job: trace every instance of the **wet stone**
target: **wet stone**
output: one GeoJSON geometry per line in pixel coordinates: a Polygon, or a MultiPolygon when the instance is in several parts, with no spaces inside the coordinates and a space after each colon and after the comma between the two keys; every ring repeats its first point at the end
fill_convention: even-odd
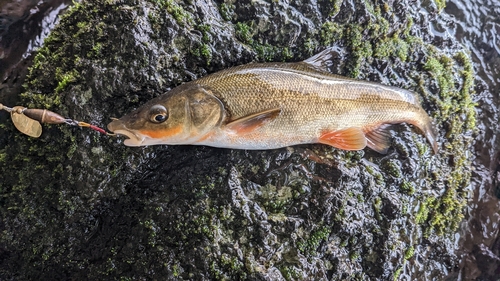
{"type": "Polygon", "coordinates": [[[254,61],[300,61],[326,48],[335,46],[340,54],[331,70],[339,74],[390,84],[418,92],[437,127],[440,152],[435,155],[423,136],[411,126],[401,125],[393,129],[394,144],[385,156],[368,149],[360,152],[348,152],[317,144],[265,151],[246,151],[190,146],[125,147],[121,141],[65,126],[49,126],[38,140],[31,140],[9,131],[7,146],[0,149],[0,191],[2,195],[2,226],[0,279],[126,279],[255,280],[442,279],[458,264],[453,237],[462,218],[470,181],[470,161],[464,154],[471,149],[471,128],[475,115],[470,93],[472,70],[465,49],[451,38],[442,38],[426,29],[430,21],[451,19],[431,6],[421,9],[422,1],[241,1],[91,0],[76,4],[50,35],[34,60],[22,98],[23,105],[32,108],[45,108],[77,120],[90,120],[101,127],[112,117],[119,117],[147,101],[182,83],[228,67],[254,61]]]}

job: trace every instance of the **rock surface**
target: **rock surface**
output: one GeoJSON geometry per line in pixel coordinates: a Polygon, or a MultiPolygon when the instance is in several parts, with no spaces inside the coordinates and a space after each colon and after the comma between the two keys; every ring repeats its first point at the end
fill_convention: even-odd
{"type": "Polygon", "coordinates": [[[393,147],[386,156],[371,151],[347,152],[320,145],[307,145],[268,151],[243,151],[190,146],[124,147],[119,140],[106,138],[89,131],[61,126],[46,126],[41,139],[30,139],[18,133],[8,124],[5,129],[8,133],[0,152],[0,189],[1,197],[0,278],[8,280],[39,279],[181,279],[334,280],[441,279],[457,266],[456,233],[469,192],[472,130],[475,126],[474,106],[471,95],[473,69],[466,50],[441,31],[454,22],[440,13],[441,3],[401,0],[379,2],[366,0],[300,1],[249,1],[93,0],[75,5],[49,37],[35,59],[22,99],[24,105],[34,108],[46,108],[76,119],[105,126],[110,117],[119,117],[148,100],[183,82],[232,66],[254,61],[298,61],[331,46],[339,53],[331,72],[415,90],[421,95],[424,107],[434,119],[439,133],[440,152],[434,156],[423,136],[407,125],[396,126],[393,131],[393,147]]]}

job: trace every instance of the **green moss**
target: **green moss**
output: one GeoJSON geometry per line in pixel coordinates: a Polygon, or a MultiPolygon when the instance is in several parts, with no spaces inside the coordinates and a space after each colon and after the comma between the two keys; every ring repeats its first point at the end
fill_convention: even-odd
{"type": "Polygon", "coordinates": [[[194,20],[191,14],[187,12],[184,8],[175,1],[173,0],[149,0],[153,3],[156,4],[161,8],[166,9],[167,12],[172,15],[178,24],[182,26],[190,25],[194,25],[194,20]]]}
{"type": "Polygon", "coordinates": [[[475,126],[475,105],[472,101],[471,94],[473,75],[470,59],[465,53],[460,52],[452,56],[448,56],[438,53],[431,48],[431,53],[435,55],[429,58],[423,66],[435,80],[439,90],[438,95],[430,96],[435,99],[439,108],[434,117],[440,123],[447,124],[448,128],[443,149],[450,154],[453,160],[450,169],[440,174],[447,174],[451,176],[445,181],[446,189],[443,195],[433,200],[428,199],[423,205],[430,209],[425,212],[419,212],[418,221],[422,222],[422,218],[427,218],[426,225],[433,231],[439,234],[445,233],[448,229],[456,229],[463,216],[462,211],[466,204],[467,192],[466,187],[471,177],[470,164],[471,160],[467,156],[467,151],[471,144],[471,139],[466,137],[464,133],[473,130],[475,126]],[[457,81],[453,74],[457,72],[461,74],[461,81],[457,81]]]}
{"type": "Polygon", "coordinates": [[[179,265],[175,264],[172,267],[172,272],[173,276],[177,278],[177,277],[181,277],[180,276],[181,271],[179,265]]]}
{"type": "Polygon", "coordinates": [[[436,5],[436,6],[438,10],[438,11],[442,11],[446,6],[446,0],[433,0],[436,5]]]}
{"type": "Polygon", "coordinates": [[[428,197],[430,198],[426,198],[423,202],[421,202],[416,214],[415,219],[418,224],[422,224],[426,222],[428,220],[431,209],[434,204],[436,200],[436,198],[432,197],[428,197]]]}
{"type": "Polygon", "coordinates": [[[262,44],[254,44],[253,48],[254,48],[257,53],[257,56],[259,60],[268,61],[273,61],[277,55],[277,48],[268,44],[260,45],[262,44]]]}
{"type": "Polygon", "coordinates": [[[394,272],[393,276],[393,280],[395,281],[399,280],[399,277],[402,272],[403,268],[404,267],[398,267],[396,271],[394,272]]]}
{"type": "Polygon", "coordinates": [[[283,277],[288,281],[296,280],[300,280],[301,275],[300,274],[297,270],[297,268],[293,266],[283,266],[279,268],[279,269],[283,277]]]}
{"type": "Polygon", "coordinates": [[[451,107],[448,99],[450,92],[450,87],[453,80],[451,68],[451,63],[450,58],[444,55],[436,57],[430,57],[426,62],[423,68],[431,73],[432,76],[436,79],[440,89],[440,93],[442,100],[438,101],[441,107],[441,111],[444,111],[444,114],[448,114],[451,107]]]}
{"type": "Polygon", "coordinates": [[[161,28],[160,23],[161,25],[161,20],[158,16],[158,15],[153,12],[149,12],[148,15],[148,19],[150,23],[154,29],[158,29],[161,28]]]}
{"type": "Polygon", "coordinates": [[[316,50],[318,46],[318,42],[314,39],[313,38],[307,38],[304,44],[305,50],[305,51],[307,55],[311,56],[313,55],[315,50],[316,50]]]}
{"type": "Polygon", "coordinates": [[[210,41],[210,31],[211,29],[210,25],[206,24],[201,24],[197,26],[197,28],[202,34],[202,42],[207,43],[211,42],[210,41]]]}
{"type": "Polygon", "coordinates": [[[360,256],[360,254],[358,252],[354,251],[350,253],[349,258],[352,260],[357,260],[360,256]]]}
{"type": "Polygon", "coordinates": [[[478,104],[472,101],[472,97],[470,92],[474,85],[474,78],[475,76],[471,58],[464,52],[458,52],[454,57],[461,68],[459,72],[463,81],[460,90],[461,99],[460,103],[460,107],[463,108],[466,116],[466,121],[465,125],[467,130],[476,130],[476,120],[475,109],[478,104]]]}
{"type": "Polygon", "coordinates": [[[399,58],[402,62],[407,61],[409,50],[409,46],[407,42],[398,37],[393,37],[387,38],[379,43],[375,45],[374,56],[378,58],[387,58],[395,56],[399,58]]]}
{"type": "Polygon", "coordinates": [[[321,242],[326,240],[329,236],[331,232],[331,229],[326,226],[322,226],[315,229],[317,230],[312,231],[307,240],[300,242],[296,243],[298,248],[302,253],[311,255],[315,255],[318,248],[321,242]]]}
{"type": "Polygon", "coordinates": [[[200,52],[201,56],[202,56],[206,59],[207,63],[207,65],[209,65],[212,58],[212,52],[209,45],[207,44],[202,44],[200,48],[200,52]]]}
{"type": "Polygon", "coordinates": [[[405,29],[402,32],[403,36],[408,38],[409,36],[410,38],[410,33],[412,26],[413,28],[414,22],[413,18],[407,18],[405,29]]]}
{"type": "Polygon", "coordinates": [[[401,190],[405,193],[409,195],[411,195],[415,193],[415,188],[416,190],[414,183],[410,182],[406,180],[403,180],[400,186],[401,190]]]}
{"type": "Polygon", "coordinates": [[[382,198],[381,198],[378,196],[373,199],[373,206],[375,213],[376,218],[379,220],[381,219],[382,202],[382,198]]]}
{"type": "Polygon", "coordinates": [[[371,165],[364,165],[365,168],[368,173],[373,176],[374,179],[376,184],[378,185],[382,185],[384,184],[384,180],[383,176],[380,172],[375,170],[371,165]]]}
{"type": "Polygon", "coordinates": [[[363,195],[361,194],[357,194],[357,197],[356,195],[358,203],[363,203],[364,201],[363,195]]]}
{"type": "Polygon", "coordinates": [[[245,266],[237,257],[226,254],[222,254],[219,260],[216,263],[215,261],[210,264],[210,271],[213,276],[217,280],[244,280],[249,277],[245,271],[245,266]]]}
{"type": "Polygon", "coordinates": [[[384,162],[384,170],[390,175],[396,178],[401,178],[403,175],[401,168],[401,162],[395,159],[391,159],[389,160],[384,162]]]}
{"type": "Polygon", "coordinates": [[[349,24],[346,28],[345,33],[345,37],[348,41],[347,43],[352,53],[352,59],[348,61],[347,66],[349,73],[350,77],[358,77],[360,73],[360,69],[361,65],[365,60],[367,58],[372,57],[373,52],[372,49],[372,45],[370,41],[363,38],[362,31],[365,29],[361,26],[352,24],[349,24]]]}
{"type": "Polygon", "coordinates": [[[232,18],[234,13],[233,8],[234,10],[233,5],[224,3],[221,3],[219,7],[219,11],[223,19],[227,21],[231,21],[232,18]]]}
{"type": "MultiPolygon", "coordinates": [[[[238,39],[243,43],[249,45],[253,48],[257,55],[257,60],[264,61],[274,61],[278,60],[285,61],[290,59],[294,57],[292,49],[286,46],[274,46],[267,43],[264,43],[254,40],[255,35],[250,23],[239,22],[235,24],[235,34],[238,39]]],[[[313,46],[307,46],[310,48],[313,46]]]]}
{"type": "Polygon", "coordinates": [[[331,8],[332,6],[332,8],[329,13],[329,16],[332,17],[338,14],[340,10],[340,7],[343,1],[341,0],[330,0],[330,3],[332,3],[331,8]]]}
{"type": "Polygon", "coordinates": [[[92,48],[92,52],[87,56],[90,57],[97,57],[101,55],[103,47],[103,44],[101,42],[97,42],[92,48]]]}
{"type": "Polygon", "coordinates": [[[238,22],[235,26],[236,37],[242,42],[246,44],[253,44],[253,36],[251,30],[251,29],[247,24],[242,22],[238,22]]]}
{"type": "Polygon", "coordinates": [[[289,49],[291,48],[286,47],[282,49],[282,54],[283,60],[288,60],[292,58],[293,58],[293,52],[289,49]]]}
{"type": "Polygon", "coordinates": [[[195,48],[190,51],[191,55],[198,57],[201,57],[205,59],[206,65],[210,65],[210,63],[212,59],[212,51],[210,45],[209,45],[205,43],[201,43],[199,47],[195,48]]]}
{"type": "Polygon", "coordinates": [[[327,21],[321,26],[320,34],[321,42],[324,45],[330,45],[340,40],[343,36],[344,28],[339,23],[327,21]]]}
{"type": "Polygon", "coordinates": [[[414,256],[414,254],[415,250],[413,246],[411,246],[405,251],[404,255],[404,259],[407,260],[408,260],[414,256]]]}
{"type": "MultiPolygon", "coordinates": [[[[73,70],[67,73],[62,73],[56,72],[57,85],[55,89],[55,93],[59,93],[66,89],[67,86],[72,83],[76,83],[78,80],[78,75],[76,71],[77,70],[73,70]]],[[[55,106],[56,105],[60,105],[60,101],[54,101],[55,106]]],[[[59,67],[58,70],[60,70],[59,67]]]]}
{"type": "Polygon", "coordinates": [[[1,149],[3,150],[0,150],[0,162],[4,162],[7,157],[7,154],[5,153],[5,149],[1,149]]]}
{"type": "MultiPolygon", "coordinates": [[[[226,254],[224,254],[221,256],[221,260],[220,260],[222,265],[228,268],[233,272],[237,272],[242,270],[244,267],[243,263],[237,258],[238,257],[232,256],[232,257],[226,254]]],[[[239,276],[241,279],[245,279],[247,274],[243,273],[239,276]]]]}
{"type": "Polygon", "coordinates": [[[374,57],[382,59],[390,59],[396,57],[403,62],[408,60],[408,56],[414,47],[410,48],[410,46],[420,46],[421,42],[416,38],[409,36],[409,32],[414,21],[410,18],[406,20],[407,24],[404,29],[394,31],[389,37],[389,21],[383,17],[379,6],[373,6],[371,2],[365,1],[366,8],[371,11],[375,17],[366,26],[353,24],[342,25],[337,23],[329,22],[325,22],[322,26],[320,33],[321,42],[327,46],[342,39],[352,52],[352,59],[349,60],[347,65],[350,76],[355,77],[359,76],[362,63],[374,57]],[[370,34],[367,41],[366,33],[370,34]],[[404,38],[399,35],[403,34],[404,38]]]}
{"type": "Polygon", "coordinates": [[[276,214],[277,213],[283,213],[286,209],[287,206],[291,203],[293,196],[292,189],[288,186],[284,186],[279,189],[277,189],[275,185],[267,184],[261,188],[263,202],[263,206],[264,206],[267,212],[276,214]]]}
{"type": "MultiPolygon", "coordinates": [[[[432,201],[429,205],[431,210],[429,211],[431,215],[428,221],[430,225],[430,229],[435,231],[437,234],[441,235],[447,232],[447,230],[451,229],[455,230],[464,217],[463,213],[462,211],[466,204],[466,200],[459,195],[456,188],[448,188],[443,196],[439,198],[439,200],[432,201]]],[[[451,184],[450,187],[456,187],[456,184],[451,184]]]]}
{"type": "MultiPolygon", "coordinates": [[[[389,37],[388,35],[389,29],[389,21],[382,17],[378,17],[377,20],[372,23],[369,27],[369,33],[374,35],[371,36],[375,39],[382,39],[382,40],[389,37]]],[[[393,36],[397,36],[396,32],[393,36]]]]}
{"type": "Polygon", "coordinates": [[[426,154],[429,150],[430,149],[428,145],[428,144],[418,140],[415,138],[413,138],[414,142],[420,156],[422,156],[426,154]]]}

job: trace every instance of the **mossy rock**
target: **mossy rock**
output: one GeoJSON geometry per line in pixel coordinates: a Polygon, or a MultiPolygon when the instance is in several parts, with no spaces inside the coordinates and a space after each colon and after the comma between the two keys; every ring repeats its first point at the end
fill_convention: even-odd
{"type": "Polygon", "coordinates": [[[232,66],[254,61],[299,61],[329,46],[339,51],[332,72],[414,90],[421,95],[423,106],[436,122],[440,151],[435,156],[422,134],[407,125],[394,126],[392,148],[386,156],[367,150],[357,152],[345,152],[322,145],[305,145],[268,151],[244,151],[191,146],[124,147],[120,140],[104,137],[92,131],[65,126],[45,126],[41,139],[31,139],[15,131],[12,125],[6,125],[7,143],[0,151],[0,182],[2,222],[0,279],[147,279],[288,280],[442,278],[457,264],[454,237],[469,195],[471,135],[475,126],[474,104],[471,97],[473,70],[467,50],[449,38],[442,38],[428,32],[427,21],[447,19],[436,10],[424,15],[419,13],[420,2],[400,0],[389,3],[367,0],[332,1],[327,0],[302,4],[285,1],[218,1],[197,5],[192,1],[90,0],[73,6],[48,38],[36,57],[21,98],[23,106],[46,108],[78,120],[105,126],[111,117],[119,117],[148,100],[183,82],[232,66]]]}

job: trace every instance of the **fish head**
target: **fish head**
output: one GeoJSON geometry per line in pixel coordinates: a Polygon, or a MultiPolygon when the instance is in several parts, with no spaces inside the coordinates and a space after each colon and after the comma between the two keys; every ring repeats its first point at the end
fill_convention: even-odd
{"type": "Polygon", "coordinates": [[[191,83],[187,83],[175,88],[169,92],[148,102],[129,114],[108,124],[108,129],[114,133],[128,137],[123,143],[128,146],[141,146],[163,144],[191,144],[205,137],[221,126],[222,121],[225,115],[224,107],[221,101],[211,93],[211,91],[199,85],[191,83]]]}

